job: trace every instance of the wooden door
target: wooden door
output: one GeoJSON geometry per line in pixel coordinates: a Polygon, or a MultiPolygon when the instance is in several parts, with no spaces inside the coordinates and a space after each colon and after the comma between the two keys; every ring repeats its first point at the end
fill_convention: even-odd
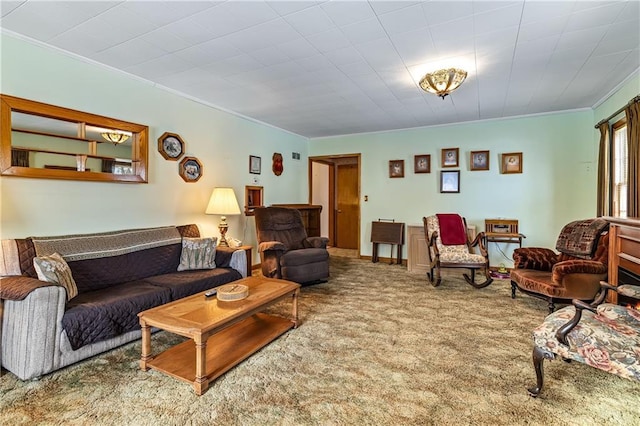
{"type": "Polygon", "coordinates": [[[359,206],[359,194],[358,185],[359,172],[357,164],[346,164],[344,165],[337,165],[336,192],[336,239],[335,246],[339,248],[352,249],[358,249],[359,206]]]}

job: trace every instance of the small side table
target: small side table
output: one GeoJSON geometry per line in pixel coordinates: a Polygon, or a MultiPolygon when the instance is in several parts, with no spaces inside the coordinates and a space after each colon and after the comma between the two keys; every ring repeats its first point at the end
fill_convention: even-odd
{"type": "Polygon", "coordinates": [[[253,247],[249,245],[243,245],[235,248],[238,250],[244,250],[246,255],[247,263],[246,277],[250,277],[252,274],[252,249],[253,247]]]}

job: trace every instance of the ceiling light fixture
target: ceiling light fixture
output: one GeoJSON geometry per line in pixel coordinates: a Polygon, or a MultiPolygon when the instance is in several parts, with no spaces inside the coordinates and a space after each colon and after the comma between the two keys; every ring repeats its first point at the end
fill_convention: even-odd
{"type": "Polygon", "coordinates": [[[128,140],[130,136],[130,135],[122,132],[114,131],[107,131],[109,132],[105,132],[101,133],[101,136],[106,140],[113,143],[116,145],[124,142],[128,140]]]}
{"type": "Polygon", "coordinates": [[[451,92],[459,87],[463,83],[467,76],[467,72],[463,70],[455,68],[450,68],[448,69],[442,69],[431,73],[427,73],[420,81],[419,84],[422,89],[428,92],[435,94],[443,99],[451,92]]]}

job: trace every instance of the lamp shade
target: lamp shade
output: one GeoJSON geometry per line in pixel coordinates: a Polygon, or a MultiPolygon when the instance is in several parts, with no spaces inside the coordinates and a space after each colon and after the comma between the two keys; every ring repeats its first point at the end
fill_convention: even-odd
{"type": "Polygon", "coordinates": [[[236,215],[241,213],[233,188],[221,188],[214,188],[205,212],[207,214],[230,215],[236,215]]]}

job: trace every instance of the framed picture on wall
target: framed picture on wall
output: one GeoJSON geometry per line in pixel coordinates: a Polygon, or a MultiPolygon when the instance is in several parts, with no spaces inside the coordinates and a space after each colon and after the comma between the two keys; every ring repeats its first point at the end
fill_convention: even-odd
{"type": "Polygon", "coordinates": [[[460,193],[460,170],[455,171],[441,171],[440,188],[441,193],[460,193]]]}
{"type": "Polygon", "coordinates": [[[185,150],[185,144],[181,137],[177,134],[168,132],[164,132],[158,140],[158,150],[165,160],[177,161],[184,154],[185,150]]]}
{"type": "Polygon", "coordinates": [[[502,169],[502,174],[522,173],[522,167],[523,155],[521,151],[516,153],[505,153],[501,155],[502,169]]]}
{"type": "Polygon", "coordinates": [[[202,177],[202,164],[197,158],[193,157],[185,157],[179,164],[179,174],[185,182],[191,183],[196,182],[202,177]]]}
{"type": "Polygon", "coordinates": [[[430,173],[430,155],[415,155],[414,158],[414,172],[417,173],[430,173]]]}
{"type": "Polygon", "coordinates": [[[390,161],[389,162],[389,177],[392,178],[403,178],[404,176],[404,160],[392,160],[390,161]]]}
{"type": "Polygon", "coordinates": [[[252,174],[261,174],[261,157],[250,155],[249,162],[249,172],[252,174]]]}
{"type": "Polygon", "coordinates": [[[489,151],[471,151],[470,156],[470,170],[473,171],[485,170],[489,170],[489,151]]]}
{"type": "Polygon", "coordinates": [[[458,167],[459,163],[459,148],[447,148],[442,150],[442,167],[458,167]]]}

